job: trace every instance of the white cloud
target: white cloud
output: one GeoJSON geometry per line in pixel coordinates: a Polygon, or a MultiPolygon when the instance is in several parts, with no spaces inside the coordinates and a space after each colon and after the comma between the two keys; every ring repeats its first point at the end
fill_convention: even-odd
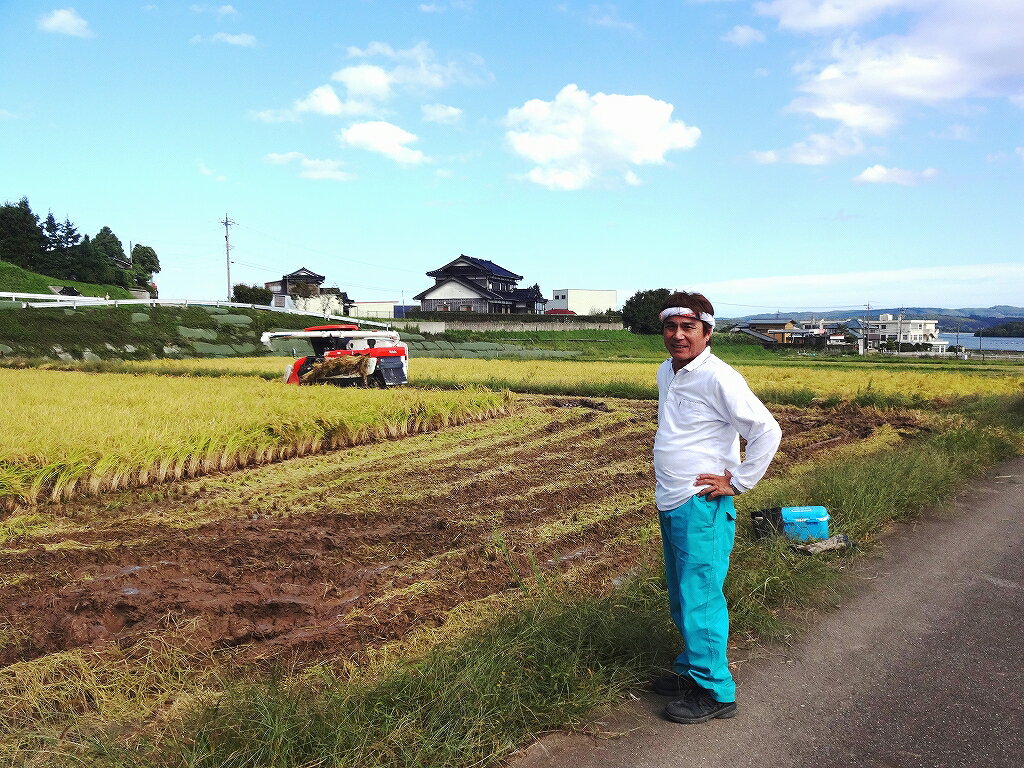
{"type": "Polygon", "coordinates": [[[8,120],[15,119],[18,117],[15,113],[5,109],[0,109],[0,120],[8,120]]]}
{"type": "Polygon", "coordinates": [[[772,150],[766,151],[752,151],[750,154],[754,161],[760,164],[773,164],[779,162],[779,152],[772,150]]]}
{"type": "Polygon", "coordinates": [[[257,45],[257,39],[253,35],[246,33],[233,34],[218,32],[211,36],[210,42],[219,42],[234,46],[249,47],[257,45]]]}
{"type": "Polygon", "coordinates": [[[382,154],[401,164],[418,164],[428,160],[422,151],[409,148],[407,145],[418,141],[418,137],[391,123],[383,121],[369,121],[355,124],[341,132],[340,137],[343,142],[351,146],[382,154]]]}
{"type": "Polygon", "coordinates": [[[535,99],[507,112],[506,123],[510,129],[505,135],[513,151],[537,165],[526,175],[531,181],[553,189],[578,189],[586,186],[607,170],[623,172],[631,165],[664,164],[666,152],[694,148],[701,134],[700,130],[680,120],[672,120],[673,105],[646,95],[590,94],[571,84],[564,87],[551,102],[535,99]]]}
{"type": "MultiPolygon", "coordinates": [[[[456,82],[467,83],[475,82],[477,76],[465,72],[461,66],[453,62],[439,63],[435,54],[425,42],[408,49],[396,50],[386,43],[372,42],[364,50],[352,46],[346,51],[351,58],[386,58],[394,65],[387,68],[378,64],[363,63],[345,67],[333,73],[330,79],[345,87],[345,99],[340,98],[331,84],[320,85],[304,97],[295,101],[291,110],[266,110],[253,113],[256,118],[268,122],[294,121],[301,112],[339,116],[365,116],[381,114],[384,105],[394,98],[397,92],[407,92],[415,95],[446,87],[456,82]]],[[[436,111],[430,114],[452,120],[455,114],[449,111],[446,115],[436,111]]],[[[474,59],[474,66],[483,65],[474,59]]]]}
{"type": "MultiPolygon", "coordinates": [[[[347,79],[351,77],[354,86],[378,90],[384,99],[391,95],[391,91],[395,86],[413,90],[430,90],[443,88],[458,82],[473,83],[477,77],[464,71],[463,67],[454,62],[439,62],[435,53],[426,42],[422,42],[408,49],[395,49],[385,43],[374,41],[364,49],[353,46],[346,49],[350,58],[368,58],[379,57],[392,60],[396,65],[390,70],[377,66],[378,72],[363,71],[360,75],[353,76],[345,73],[358,68],[348,67],[333,74],[332,79],[344,81],[348,85],[347,79]],[[388,88],[383,89],[385,78],[388,88]]],[[[474,66],[480,66],[480,61],[473,60],[474,66]]]]}
{"type": "Polygon", "coordinates": [[[213,170],[207,167],[201,160],[198,164],[198,170],[202,175],[213,178],[218,182],[224,182],[227,178],[223,175],[219,174],[213,170]]]}
{"type": "Polygon", "coordinates": [[[634,33],[638,30],[635,25],[620,18],[618,7],[614,4],[608,3],[591,4],[588,8],[584,19],[589,25],[622,30],[634,33]]]}
{"type": "Polygon", "coordinates": [[[234,16],[238,15],[238,11],[232,5],[228,4],[217,6],[209,6],[197,4],[190,5],[190,10],[195,14],[211,13],[215,15],[220,19],[230,16],[234,16]]]}
{"type": "Polygon", "coordinates": [[[269,110],[251,111],[249,114],[251,118],[267,123],[276,123],[293,122],[297,121],[299,117],[295,109],[267,109],[269,110]]]}
{"type": "Polygon", "coordinates": [[[440,104],[427,104],[421,106],[422,119],[427,122],[447,124],[457,123],[461,118],[463,110],[457,107],[440,104]]]}
{"type": "Polygon", "coordinates": [[[739,46],[745,46],[757,42],[764,42],[766,38],[763,32],[749,26],[743,25],[736,25],[727,33],[721,37],[722,40],[739,46]]]}
{"type": "Polygon", "coordinates": [[[341,101],[334,90],[330,85],[324,85],[314,89],[305,97],[296,101],[293,108],[300,112],[310,112],[323,115],[337,115],[341,113],[341,101]]]}
{"type": "Polygon", "coordinates": [[[71,36],[86,38],[94,36],[87,21],[79,15],[74,8],[54,10],[39,19],[38,28],[43,31],[71,36]]]}
{"type": "Polygon", "coordinates": [[[381,100],[387,100],[391,94],[391,83],[394,77],[380,66],[366,64],[343,68],[332,75],[332,80],[343,82],[350,96],[371,98],[381,100]]]}
{"type": "Polygon", "coordinates": [[[777,18],[781,28],[825,34],[840,31],[842,35],[821,51],[825,63],[805,62],[793,69],[802,80],[790,109],[840,124],[859,136],[888,134],[910,114],[920,115],[923,110],[949,105],[962,107],[968,100],[1005,99],[1013,102],[1024,94],[1024,58],[1020,54],[1020,41],[1024,36],[1024,3],[1013,0],[898,0],[777,0],[755,4],[759,13],[777,18]],[[871,38],[855,29],[886,14],[901,14],[900,32],[871,38]]]}
{"type": "Polygon", "coordinates": [[[853,179],[859,183],[885,183],[911,186],[934,178],[939,174],[936,168],[928,168],[919,172],[896,168],[891,168],[881,165],[874,165],[866,169],[853,179]]]}
{"type": "Polygon", "coordinates": [[[341,170],[343,163],[340,161],[310,158],[299,152],[294,151],[285,153],[269,153],[266,157],[267,161],[275,164],[286,165],[296,161],[301,169],[299,177],[314,180],[325,180],[346,181],[355,178],[352,174],[341,170]]]}
{"type": "Polygon", "coordinates": [[[935,0],[772,0],[768,2],[755,2],[754,7],[759,14],[778,18],[780,27],[802,31],[852,27],[871,21],[890,11],[899,11],[923,7],[934,4],[935,0]]]}
{"type": "Polygon", "coordinates": [[[638,186],[642,185],[642,181],[636,173],[631,170],[627,170],[624,175],[623,180],[624,178],[625,183],[631,186],[638,186]]]}

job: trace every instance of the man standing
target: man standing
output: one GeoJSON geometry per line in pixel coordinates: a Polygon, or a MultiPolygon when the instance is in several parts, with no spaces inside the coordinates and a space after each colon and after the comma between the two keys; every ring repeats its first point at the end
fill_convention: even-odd
{"type": "Polygon", "coordinates": [[[680,723],[699,723],[715,718],[729,718],[736,714],[735,687],[727,662],[728,614],[723,589],[735,532],[735,508],[732,497],[752,488],[764,475],[781,441],[781,430],[775,418],[756,397],[738,372],[711,353],[709,345],[715,323],[713,305],[700,293],[675,292],[666,298],[661,315],[664,342],[670,355],[656,373],[659,390],[658,426],[654,448],[656,493],[663,543],[670,612],[686,646],[673,663],[673,671],[653,681],[656,692],[678,698],[665,706],[665,717],[680,723]],[[747,441],[745,459],[740,461],[739,438],[741,434],[747,441]]]}

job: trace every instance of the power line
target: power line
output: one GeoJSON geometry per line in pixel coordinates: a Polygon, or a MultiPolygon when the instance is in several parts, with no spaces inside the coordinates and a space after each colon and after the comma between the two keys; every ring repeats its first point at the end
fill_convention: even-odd
{"type": "Polygon", "coordinates": [[[302,250],[328,258],[349,262],[362,265],[419,275],[421,272],[410,270],[376,262],[370,262],[334,254],[290,241],[282,240],[271,235],[246,225],[245,229],[277,243],[302,250]]]}

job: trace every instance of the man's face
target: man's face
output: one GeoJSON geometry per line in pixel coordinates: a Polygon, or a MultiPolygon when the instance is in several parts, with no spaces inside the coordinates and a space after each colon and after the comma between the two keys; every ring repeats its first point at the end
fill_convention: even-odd
{"type": "Polygon", "coordinates": [[[699,318],[676,315],[666,318],[663,322],[663,339],[666,347],[673,361],[673,367],[677,370],[691,361],[703,352],[707,346],[711,336],[710,332],[705,333],[704,325],[699,318]]]}

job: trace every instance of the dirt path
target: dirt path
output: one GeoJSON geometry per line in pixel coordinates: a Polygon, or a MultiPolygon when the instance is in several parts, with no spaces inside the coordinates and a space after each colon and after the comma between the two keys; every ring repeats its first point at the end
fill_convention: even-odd
{"type": "MultiPolygon", "coordinates": [[[[0,648],[0,665],[75,648],[125,647],[151,634],[188,629],[189,642],[198,649],[236,649],[243,659],[357,657],[366,649],[403,636],[413,627],[441,622],[453,607],[513,588],[536,568],[587,578],[600,585],[635,564],[646,541],[636,530],[653,529],[651,453],[656,404],[652,402],[521,396],[516,414],[487,422],[220,475],[41,508],[35,531],[0,546],[0,616],[8,617],[0,648]]],[[[791,462],[864,437],[883,421],[893,420],[902,428],[915,428],[913,418],[867,410],[822,411],[773,408],[784,427],[784,460],[791,462]]]]}
{"type": "Polygon", "coordinates": [[[1024,559],[1024,458],[999,467],[960,498],[953,512],[901,527],[884,542],[884,551],[858,566],[856,593],[834,613],[821,617],[791,648],[774,647],[738,666],[738,717],[685,727],[660,718],[665,699],[648,693],[593,726],[604,733],[625,734],[618,739],[595,739],[581,734],[547,736],[511,764],[515,768],[660,768],[690,766],[729,766],[736,768],[1018,768],[1024,763],[1024,667],[1024,559]]]}

